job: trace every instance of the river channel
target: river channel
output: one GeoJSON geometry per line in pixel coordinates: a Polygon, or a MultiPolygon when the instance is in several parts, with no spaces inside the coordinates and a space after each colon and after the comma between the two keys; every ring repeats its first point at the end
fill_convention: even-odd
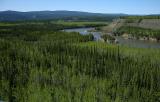
{"type": "MultiPolygon", "coordinates": [[[[119,37],[114,37],[118,40],[118,44],[122,46],[136,47],[139,48],[160,48],[160,43],[159,42],[145,41],[138,40],[132,39],[124,39],[123,37],[117,36],[119,37]]],[[[62,31],[71,32],[78,32],[83,35],[89,34],[93,34],[95,42],[96,41],[98,41],[102,39],[101,37],[102,33],[103,32],[91,32],[89,31],[94,30],[94,28],[76,28],[72,29],[66,29],[62,31]]]]}

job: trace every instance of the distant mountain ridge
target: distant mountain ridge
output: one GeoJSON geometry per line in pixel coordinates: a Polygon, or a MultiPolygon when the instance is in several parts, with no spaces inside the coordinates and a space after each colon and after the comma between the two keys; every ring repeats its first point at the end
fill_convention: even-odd
{"type": "Polygon", "coordinates": [[[94,19],[99,20],[97,19],[102,20],[109,20],[120,17],[121,16],[128,16],[125,14],[111,14],[95,13],[86,12],[76,11],[70,11],[61,10],[57,11],[33,11],[27,12],[11,11],[0,11],[0,21],[10,21],[27,20],[39,20],[56,19],[73,20],[96,20],[94,19]]]}

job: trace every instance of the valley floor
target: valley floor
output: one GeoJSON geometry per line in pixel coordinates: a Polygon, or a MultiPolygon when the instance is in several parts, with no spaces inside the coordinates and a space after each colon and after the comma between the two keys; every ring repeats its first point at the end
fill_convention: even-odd
{"type": "Polygon", "coordinates": [[[12,24],[10,25],[0,26],[0,100],[12,102],[156,102],[160,101],[160,49],[131,48],[127,47],[121,47],[117,45],[113,45],[100,42],[93,42],[93,35],[82,35],[76,32],[71,32],[73,33],[58,31],[67,27],[65,25],[61,25],[52,23],[45,22],[41,24],[37,24],[25,23],[19,26],[18,24],[14,25],[12,24]]]}

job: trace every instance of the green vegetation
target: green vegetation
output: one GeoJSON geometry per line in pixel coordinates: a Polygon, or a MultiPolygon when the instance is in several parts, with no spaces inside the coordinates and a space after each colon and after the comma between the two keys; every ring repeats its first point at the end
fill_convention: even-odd
{"type": "Polygon", "coordinates": [[[146,16],[124,16],[119,18],[126,19],[160,19],[160,16],[159,15],[155,16],[157,15],[150,15],[146,16]]]}
{"type": "Polygon", "coordinates": [[[130,34],[134,37],[138,38],[142,37],[146,37],[151,38],[149,37],[156,38],[158,40],[160,40],[160,30],[156,30],[148,29],[137,27],[125,26],[123,26],[121,27],[114,32],[116,34],[121,35],[125,33],[130,34]]]}
{"type": "Polygon", "coordinates": [[[69,28],[76,28],[74,27],[79,28],[85,27],[83,28],[92,27],[98,27],[105,26],[108,24],[105,22],[75,22],[67,21],[69,22],[65,21],[59,21],[55,22],[51,22],[57,24],[62,25],[69,28]]]}
{"type": "Polygon", "coordinates": [[[48,30],[50,29],[55,30],[60,30],[70,28],[80,28],[85,27],[83,28],[90,27],[97,27],[106,26],[107,24],[107,22],[79,22],[63,21],[55,21],[49,20],[43,21],[43,20],[41,21],[19,21],[18,23],[16,22],[1,22],[0,25],[0,29],[5,29],[5,27],[8,28],[12,28],[12,26],[15,30],[15,28],[20,29],[27,28],[35,30],[45,30],[43,29],[48,30]]]}
{"type": "Polygon", "coordinates": [[[95,27],[95,30],[98,31],[102,31],[102,27],[95,27]]]}
{"type": "Polygon", "coordinates": [[[108,34],[105,34],[101,36],[104,40],[106,43],[108,41],[115,42],[116,39],[112,36],[108,34]]]}
{"type": "Polygon", "coordinates": [[[60,24],[45,23],[41,24],[36,23],[36,24],[27,23],[25,24],[21,24],[0,26],[0,100],[12,102],[156,102],[160,101],[160,49],[141,49],[121,47],[115,45],[111,45],[100,42],[93,42],[93,36],[89,35],[83,36],[78,33],[70,33],[58,31],[69,26],[67,26],[60,24]]]}

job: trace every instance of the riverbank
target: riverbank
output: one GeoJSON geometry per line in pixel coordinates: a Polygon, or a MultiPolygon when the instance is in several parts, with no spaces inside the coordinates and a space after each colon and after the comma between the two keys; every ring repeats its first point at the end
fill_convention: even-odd
{"type": "Polygon", "coordinates": [[[125,33],[121,36],[125,39],[132,39],[136,40],[147,41],[156,42],[160,42],[160,40],[156,39],[158,38],[150,37],[145,37],[147,36],[141,37],[137,37],[131,36],[134,34],[129,34],[125,33]]]}
{"type": "Polygon", "coordinates": [[[95,28],[78,28],[74,29],[66,29],[62,31],[71,32],[77,32],[83,35],[90,34],[92,34],[94,37],[94,41],[98,41],[111,44],[116,44],[122,46],[134,47],[141,48],[160,48],[160,43],[158,42],[152,42],[143,40],[131,39],[125,39],[124,37],[120,36],[114,36],[114,34],[112,33],[107,33],[103,31],[98,31],[96,32],[95,28]],[[95,32],[92,32],[93,31],[95,32]]]}

